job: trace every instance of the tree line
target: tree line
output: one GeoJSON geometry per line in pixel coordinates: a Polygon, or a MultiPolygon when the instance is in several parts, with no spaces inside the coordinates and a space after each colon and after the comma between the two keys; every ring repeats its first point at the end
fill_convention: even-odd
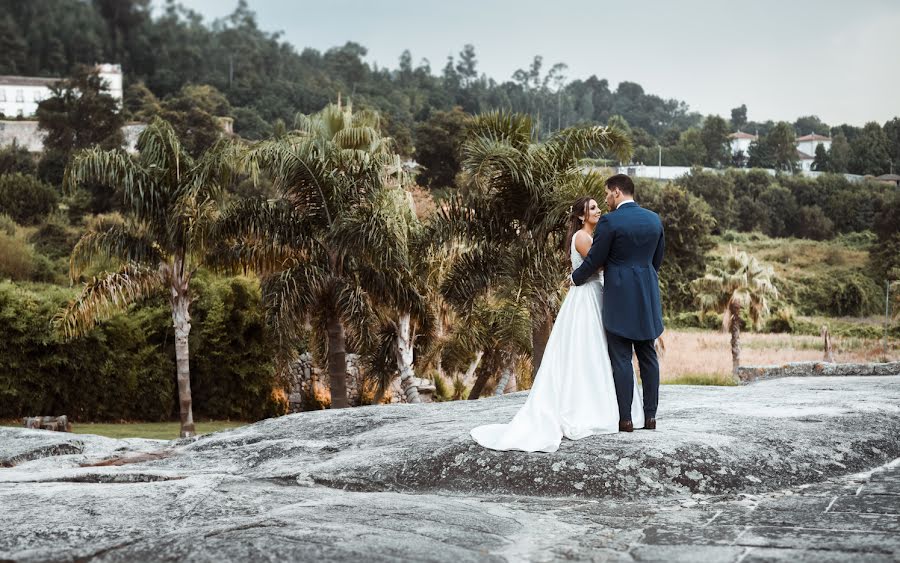
{"type": "Polygon", "coordinates": [[[210,112],[234,118],[235,132],[248,139],[261,139],[291,123],[296,113],[313,113],[341,94],[352,98],[357,106],[378,110],[384,117],[386,131],[397,142],[400,153],[433,166],[426,153],[435,151],[421,135],[421,129],[440,127],[456,106],[470,115],[500,109],[531,115],[538,134],[544,136],[573,125],[612,124],[629,131],[634,142],[633,160],[651,164],[661,158],[664,165],[748,166],[791,170],[797,167],[794,137],[811,133],[833,136],[832,151],[816,155],[815,170],[881,175],[900,162],[900,119],[860,126],[824,124],[817,116],[801,116],[794,122],[748,121],[746,104],[735,107],[729,116],[704,116],[691,110],[685,102],[649,94],[637,83],[625,81],[613,88],[607,80],[593,76],[586,79],[569,79],[565,62],[547,63],[539,54],[504,81],[479,73],[476,48],[469,44],[443,62],[416,61],[409,50],[400,54],[396,68],[379,67],[365,62],[366,47],[353,42],[321,52],[307,47],[299,51],[276,34],[259,29],[254,12],[242,0],[232,14],[208,25],[199,14],[169,0],[158,17],[153,18],[149,0],[37,0],[33,2],[0,1],[0,73],[68,77],[78,65],[104,60],[122,63],[125,75],[127,119],[146,119],[162,105],[188,119],[195,113],[210,112]],[[737,129],[761,135],[748,154],[731,155],[727,135],[737,129]]]}

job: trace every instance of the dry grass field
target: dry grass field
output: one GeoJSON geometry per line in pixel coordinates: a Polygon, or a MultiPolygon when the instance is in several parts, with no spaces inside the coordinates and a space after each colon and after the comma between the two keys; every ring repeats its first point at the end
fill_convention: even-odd
{"type": "MultiPolygon", "coordinates": [[[[729,382],[732,365],[730,346],[730,335],[722,332],[698,330],[667,330],[664,334],[665,352],[661,359],[661,377],[663,383],[694,383],[721,384],[729,382]]],[[[805,335],[744,333],[741,337],[741,365],[781,364],[798,361],[821,361],[823,357],[822,339],[818,337],[805,335]]],[[[836,362],[877,362],[883,359],[882,341],[847,337],[833,337],[833,345],[836,362]]],[[[889,342],[888,360],[900,362],[900,343],[895,339],[889,342]]]]}

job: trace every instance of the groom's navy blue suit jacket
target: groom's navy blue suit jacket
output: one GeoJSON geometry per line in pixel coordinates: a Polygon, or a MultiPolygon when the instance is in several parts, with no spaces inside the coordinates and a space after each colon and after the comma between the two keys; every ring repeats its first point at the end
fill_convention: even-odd
{"type": "Polygon", "coordinates": [[[592,246],[582,265],[573,272],[572,279],[575,285],[581,285],[600,268],[605,266],[604,278],[603,317],[604,326],[607,331],[631,340],[643,341],[656,339],[663,331],[661,304],[658,281],[658,272],[664,255],[664,235],[661,220],[656,213],[642,208],[632,201],[622,204],[616,211],[603,215],[595,228],[592,246]]]}

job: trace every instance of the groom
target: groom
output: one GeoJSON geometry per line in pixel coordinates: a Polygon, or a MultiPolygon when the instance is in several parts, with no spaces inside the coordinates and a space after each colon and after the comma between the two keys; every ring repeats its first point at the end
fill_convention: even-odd
{"type": "Polygon", "coordinates": [[[663,331],[660,297],[657,274],[662,262],[664,250],[664,237],[662,224],[658,215],[637,205],[634,201],[634,183],[626,174],[616,174],[606,181],[606,207],[613,212],[603,215],[595,229],[591,248],[582,265],[571,274],[574,285],[581,285],[601,267],[605,267],[602,314],[608,345],[619,409],[619,431],[633,432],[631,417],[634,383],[632,351],[637,355],[643,387],[645,418],[645,429],[655,429],[659,387],[659,365],[653,342],[663,331]]]}

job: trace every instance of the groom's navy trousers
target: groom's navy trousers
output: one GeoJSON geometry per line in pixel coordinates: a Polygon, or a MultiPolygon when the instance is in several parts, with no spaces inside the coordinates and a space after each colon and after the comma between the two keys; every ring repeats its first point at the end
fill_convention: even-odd
{"type": "Polygon", "coordinates": [[[612,367],[614,380],[620,416],[620,420],[632,420],[631,406],[633,401],[634,383],[634,376],[632,360],[633,354],[637,356],[639,365],[643,391],[644,413],[646,419],[655,418],[658,404],[659,386],[660,377],[659,372],[659,366],[653,340],[634,341],[620,336],[607,330],[606,333],[608,350],[612,367]]]}
{"type": "Polygon", "coordinates": [[[655,418],[658,403],[659,369],[653,341],[663,333],[663,327],[658,275],[664,252],[664,235],[661,220],[657,214],[629,202],[621,205],[617,210],[602,216],[595,229],[593,244],[582,265],[572,273],[574,285],[581,285],[601,267],[605,267],[602,316],[606,333],[618,400],[620,420],[630,421],[633,395],[633,381],[632,352],[637,355],[643,383],[645,418],[655,418]]]}

